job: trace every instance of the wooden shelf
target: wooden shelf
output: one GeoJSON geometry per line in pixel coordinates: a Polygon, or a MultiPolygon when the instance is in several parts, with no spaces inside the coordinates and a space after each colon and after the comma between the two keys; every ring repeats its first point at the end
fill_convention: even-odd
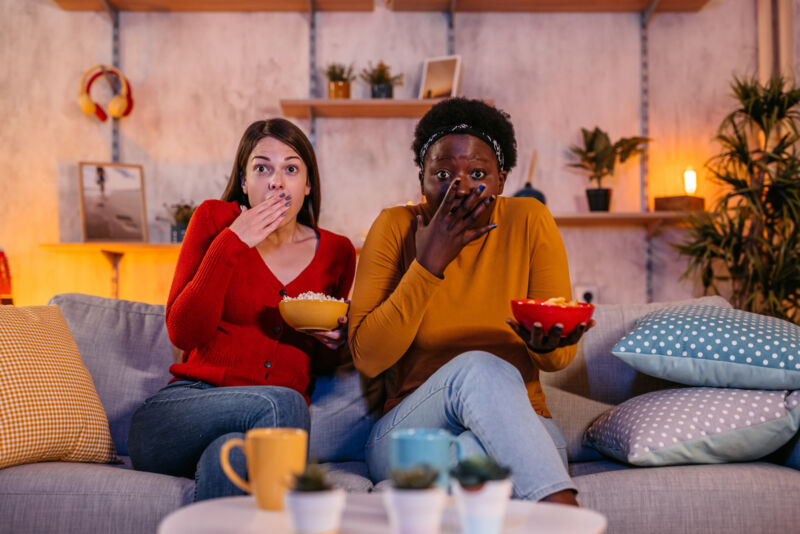
{"type": "Polygon", "coordinates": [[[663,211],[659,212],[584,212],[552,214],[558,226],[644,226],[647,230],[649,238],[657,234],[663,226],[682,224],[687,214],[680,212],[670,212],[663,211]]]}
{"type": "Polygon", "coordinates": [[[391,99],[284,99],[279,102],[284,117],[307,119],[311,117],[313,112],[313,118],[420,118],[434,105],[443,99],[411,99],[405,100],[391,99]]]}
{"type": "MultiPolygon", "coordinates": [[[[309,12],[310,0],[109,0],[110,4],[121,11],[184,12],[190,11],[201,12],[266,12],[270,11],[291,12],[309,12]]],[[[373,0],[314,0],[315,11],[374,11],[374,5],[373,0]]],[[[106,11],[104,0],[54,0],[62,9],[74,11],[106,11]]]]}
{"type": "Polygon", "coordinates": [[[133,242],[81,242],[79,243],[65,243],[41,244],[40,248],[53,252],[71,252],[104,251],[121,253],[141,251],[154,252],[164,251],[165,252],[180,249],[181,243],[155,243],[133,242]]]}
{"type": "MultiPolygon", "coordinates": [[[[642,12],[651,4],[652,0],[495,0],[491,1],[483,0],[455,0],[455,12],[642,12]]],[[[386,0],[387,7],[395,11],[437,11],[446,12],[450,10],[451,0],[386,0]]],[[[677,12],[698,11],[710,0],[660,0],[655,12],[677,12]]]]}

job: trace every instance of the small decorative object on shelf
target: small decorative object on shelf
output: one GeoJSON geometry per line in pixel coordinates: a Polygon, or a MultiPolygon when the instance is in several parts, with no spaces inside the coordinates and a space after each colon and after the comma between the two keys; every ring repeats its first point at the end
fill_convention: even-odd
{"type": "Polygon", "coordinates": [[[325,72],[328,79],[328,99],[350,99],[351,90],[351,83],[355,78],[352,65],[346,65],[339,63],[332,63],[327,65],[325,72]]]}
{"type": "Polygon", "coordinates": [[[527,180],[524,185],[523,188],[514,193],[513,197],[530,197],[535,198],[544,204],[546,204],[546,198],[543,192],[534,188],[532,184],[535,172],[536,165],[538,158],[538,152],[534,149],[529,167],[527,180]]]}
{"type": "Polygon", "coordinates": [[[439,475],[439,471],[425,463],[406,469],[396,469],[391,471],[391,478],[393,485],[384,492],[384,502],[394,534],[439,534],[442,516],[446,499],[446,493],[444,489],[434,485],[439,475]]]}
{"type": "Polygon", "coordinates": [[[295,474],[290,491],[285,494],[285,507],[288,512],[293,532],[300,534],[312,534],[338,532],[346,497],[343,489],[333,487],[328,480],[326,469],[318,464],[309,464],[303,473],[295,474]]]}
{"type": "Polygon", "coordinates": [[[510,469],[500,465],[489,456],[476,456],[459,462],[455,468],[451,469],[450,474],[455,481],[452,487],[457,504],[461,526],[461,532],[465,534],[498,534],[501,530],[508,501],[511,495],[512,487],[510,479],[510,469]]]}
{"type": "Polygon", "coordinates": [[[695,192],[697,187],[697,173],[690,167],[684,172],[683,179],[684,190],[686,195],[667,197],[656,197],[654,200],[654,207],[656,211],[704,211],[704,198],[700,197],[692,196],[695,192]]]}
{"type": "Polygon", "coordinates": [[[390,67],[380,61],[376,67],[372,67],[372,63],[369,63],[369,68],[364,68],[359,76],[370,85],[372,98],[393,98],[393,87],[396,85],[402,85],[403,81],[403,74],[391,76],[390,67]]]}
{"type": "Polygon", "coordinates": [[[596,126],[593,131],[582,128],[583,148],[576,145],[570,146],[570,151],[579,158],[580,162],[568,164],[571,167],[580,168],[589,172],[589,179],[597,184],[596,188],[586,190],[590,211],[608,211],[610,206],[611,190],[602,187],[602,179],[607,176],[613,176],[616,162],[624,162],[633,155],[643,153],[645,148],[640,145],[650,142],[649,138],[639,137],[621,138],[612,144],[607,133],[596,126]]]}
{"type": "Polygon", "coordinates": [[[190,220],[197,207],[191,202],[187,203],[181,203],[169,205],[163,204],[169,216],[168,220],[171,224],[171,230],[170,241],[174,243],[181,243],[190,220]]]}

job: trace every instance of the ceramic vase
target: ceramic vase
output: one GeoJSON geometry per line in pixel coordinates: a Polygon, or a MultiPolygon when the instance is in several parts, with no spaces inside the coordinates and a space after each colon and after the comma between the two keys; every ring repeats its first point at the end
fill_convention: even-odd
{"type": "Polygon", "coordinates": [[[350,99],[350,93],[351,83],[348,81],[328,81],[328,99],[350,99]]]}
{"type": "Polygon", "coordinates": [[[338,532],[345,503],[346,497],[344,489],[334,489],[326,491],[287,492],[285,496],[285,508],[289,516],[292,531],[296,534],[317,534],[338,532]]]}
{"type": "Polygon", "coordinates": [[[511,495],[512,487],[510,479],[487,481],[479,489],[465,489],[457,482],[453,482],[452,489],[457,505],[462,534],[497,534],[501,532],[508,501],[511,495]]]}
{"type": "Polygon", "coordinates": [[[446,500],[446,493],[443,488],[436,487],[428,489],[403,489],[389,488],[383,493],[384,503],[388,514],[392,532],[396,534],[439,534],[441,526],[442,516],[446,500]]]}

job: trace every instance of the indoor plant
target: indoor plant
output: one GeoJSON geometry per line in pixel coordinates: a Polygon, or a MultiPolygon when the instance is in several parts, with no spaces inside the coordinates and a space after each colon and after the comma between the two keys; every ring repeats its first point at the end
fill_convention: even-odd
{"type": "Polygon", "coordinates": [[[363,80],[370,84],[372,98],[393,98],[393,86],[402,84],[403,76],[402,74],[391,76],[390,67],[380,61],[376,67],[372,67],[372,62],[369,63],[369,68],[363,68],[360,76],[363,80]]]}
{"type": "Polygon", "coordinates": [[[333,488],[327,479],[327,471],[318,464],[309,464],[304,472],[295,475],[290,491],[285,494],[285,505],[288,512],[293,532],[300,534],[326,533],[338,531],[345,502],[345,491],[340,488],[333,488]]]}
{"type": "Polygon", "coordinates": [[[450,472],[454,480],[452,488],[457,503],[462,534],[493,534],[501,531],[507,503],[511,495],[512,487],[509,468],[500,465],[489,456],[477,456],[460,461],[450,472]]]}
{"type": "Polygon", "coordinates": [[[439,473],[435,468],[425,464],[421,464],[407,469],[396,469],[391,471],[392,485],[384,492],[384,502],[389,518],[394,534],[437,534],[440,530],[442,515],[446,498],[445,490],[434,485],[439,473]]]}
{"type": "Polygon", "coordinates": [[[327,65],[325,72],[328,79],[328,98],[332,99],[343,98],[345,99],[350,98],[350,93],[351,83],[355,78],[352,65],[346,65],[339,63],[332,63],[327,65]]]}
{"type": "Polygon", "coordinates": [[[590,211],[608,211],[610,203],[611,190],[602,187],[602,179],[607,176],[613,176],[617,160],[621,163],[626,161],[631,155],[644,153],[642,145],[649,141],[649,138],[639,137],[621,138],[612,144],[608,134],[597,126],[592,131],[582,128],[583,148],[576,145],[570,146],[570,152],[579,157],[579,162],[569,164],[569,166],[583,169],[589,172],[589,180],[596,182],[597,188],[586,190],[590,211]]]}
{"type": "Polygon", "coordinates": [[[733,79],[732,88],[737,107],[723,119],[716,138],[723,149],[707,163],[712,179],[723,187],[723,192],[709,212],[688,215],[689,231],[687,239],[676,247],[680,254],[689,256],[689,264],[684,276],[699,272],[705,290],[720,294],[719,282],[725,283],[731,304],[737,308],[800,323],[800,232],[797,225],[800,220],[800,108],[800,87],[787,88],[787,82],[781,77],[774,77],[763,86],[754,79],[733,79]]]}
{"type": "Polygon", "coordinates": [[[196,208],[193,202],[184,202],[171,205],[163,204],[169,216],[168,220],[171,225],[170,240],[174,243],[179,243],[183,241],[183,238],[189,222],[196,208]]]}

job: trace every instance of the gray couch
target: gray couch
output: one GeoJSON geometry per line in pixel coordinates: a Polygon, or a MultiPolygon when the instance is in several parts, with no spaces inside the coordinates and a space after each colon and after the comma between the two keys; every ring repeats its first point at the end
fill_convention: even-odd
{"type": "MultiPolygon", "coordinates": [[[[581,444],[583,431],[606,409],[631,397],[655,389],[675,386],[638,373],[609,353],[614,343],[634,326],[635,318],[664,304],[635,305],[598,305],[594,316],[598,324],[581,342],[577,359],[563,372],[542,375],[548,404],[567,439],[570,465],[581,503],[608,516],[609,533],[748,533],[793,531],[800,522],[800,448],[797,437],[765,461],[739,464],[633,468],[606,459],[581,444]]],[[[193,501],[193,480],[130,470],[129,464],[107,465],[52,462],[17,466],[0,470],[0,533],[45,533],[50,532],[153,533],[164,515],[193,501]]],[[[168,368],[175,355],[164,328],[163,307],[67,293],[51,299],[64,313],[108,415],[112,436],[118,452],[126,461],[128,425],[136,406],[169,381],[168,368]]],[[[312,399],[312,421],[309,456],[327,464],[335,482],[351,491],[371,491],[372,487],[364,461],[363,445],[376,415],[366,410],[358,377],[353,371],[318,380],[312,399]]],[[[726,305],[720,298],[714,303],[726,305]]]]}

